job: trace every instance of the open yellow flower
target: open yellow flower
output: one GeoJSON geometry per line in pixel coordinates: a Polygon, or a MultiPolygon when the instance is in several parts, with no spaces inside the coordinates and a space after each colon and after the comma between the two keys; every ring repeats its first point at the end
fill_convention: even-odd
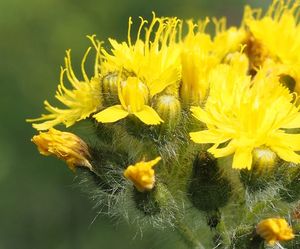
{"type": "Polygon", "coordinates": [[[155,173],[153,169],[153,165],[154,167],[161,159],[161,157],[158,157],[155,159],[147,162],[143,161],[139,162],[134,165],[132,165],[128,166],[126,170],[124,172],[124,176],[128,179],[132,181],[137,190],[141,192],[148,191],[152,189],[153,189],[155,182],[155,173]]]}
{"type": "Polygon", "coordinates": [[[115,122],[126,117],[130,114],[134,115],[143,122],[148,125],[157,125],[163,121],[152,107],[148,106],[147,104],[149,93],[147,86],[141,82],[138,78],[134,77],[128,77],[126,81],[119,82],[118,94],[121,105],[116,105],[109,107],[98,113],[93,116],[98,122],[107,123],[115,122]]]}
{"type": "Polygon", "coordinates": [[[265,58],[261,58],[261,65],[256,65],[259,67],[264,65],[264,59],[272,59],[275,63],[284,65],[285,70],[286,68],[285,74],[290,74],[296,81],[296,91],[300,93],[300,36],[299,13],[300,0],[293,1],[285,0],[274,0],[265,14],[262,15],[262,9],[252,9],[246,6],[244,20],[249,29],[254,44],[259,44],[259,46],[255,45],[253,51],[250,53],[259,54],[265,54],[265,58]]]}
{"type": "Polygon", "coordinates": [[[256,229],[257,234],[259,234],[268,244],[273,246],[276,242],[281,241],[290,240],[294,238],[295,236],[292,229],[284,218],[270,218],[269,219],[265,219],[260,222],[257,226],[256,229]]]}
{"type": "Polygon", "coordinates": [[[144,41],[141,36],[142,31],[147,21],[141,18],[141,22],[136,39],[136,40],[132,42],[131,31],[132,22],[129,18],[128,37],[128,41],[120,43],[113,39],[109,39],[112,46],[111,53],[107,52],[104,48],[102,51],[104,56],[101,68],[104,75],[115,72],[126,72],[139,78],[147,85],[151,97],[162,91],[167,87],[178,83],[180,79],[180,58],[179,60],[180,47],[177,43],[180,33],[180,21],[176,18],[158,18],[153,14],[153,19],[145,31],[144,41]]]}
{"type": "Polygon", "coordinates": [[[202,143],[215,144],[208,151],[216,157],[222,157],[234,154],[233,159],[233,168],[242,169],[244,168],[251,169],[252,163],[252,151],[256,148],[265,147],[269,148],[285,161],[300,163],[300,155],[295,152],[300,150],[300,134],[293,134],[288,132],[288,128],[300,128],[300,116],[299,107],[295,105],[295,95],[290,93],[288,89],[281,85],[277,76],[272,74],[267,70],[261,69],[256,76],[253,81],[246,75],[237,71],[235,67],[227,65],[219,65],[211,75],[211,85],[210,94],[204,108],[194,106],[191,109],[194,117],[206,124],[207,129],[202,131],[190,133],[191,139],[197,143],[202,143]]]}
{"type": "Polygon", "coordinates": [[[188,33],[182,44],[181,56],[182,72],[182,83],[180,89],[180,95],[182,100],[185,105],[194,104],[194,105],[201,104],[207,96],[209,85],[209,77],[210,71],[223,61],[225,57],[228,53],[240,50],[240,45],[244,39],[245,33],[244,29],[238,29],[234,27],[226,30],[226,19],[224,18],[220,20],[214,19],[216,30],[216,35],[213,40],[209,34],[205,33],[205,29],[209,21],[208,19],[202,22],[199,21],[197,25],[191,21],[188,21],[188,33]]]}
{"type": "Polygon", "coordinates": [[[33,137],[31,141],[36,144],[40,153],[45,156],[54,155],[60,159],[65,160],[70,169],[74,171],[77,166],[86,167],[93,171],[92,166],[89,161],[90,159],[90,155],[87,144],[76,135],[68,132],[62,132],[51,127],[48,132],[40,132],[40,134],[33,137]]]}
{"type": "Polygon", "coordinates": [[[34,119],[28,119],[29,122],[35,122],[44,121],[41,123],[34,123],[33,127],[38,130],[47,130],[61,123],[68,127],[72,125],[76,122],[86,118],[101,108],[102,104],[100,82],[98,69],[99,57],[99,53],[97,53],[96,58],[94,77],[93,76],[90,80],[85,71],[84,65],[90,49],[89,47],[83,58],[81,66],[83,78],[83,82],[76,77],[72,68],[70,50],[68,50],[65,59],[65,69],[61,68],[60,82],[55,97],[68,108],[62,109],[53,106],[47,101],[44,102],[46,110],[50,112],[50,114],[43,114],[42,117],[34,119]],[[73,89],[67,89],[63,80],[65,73],[73,89]]]}

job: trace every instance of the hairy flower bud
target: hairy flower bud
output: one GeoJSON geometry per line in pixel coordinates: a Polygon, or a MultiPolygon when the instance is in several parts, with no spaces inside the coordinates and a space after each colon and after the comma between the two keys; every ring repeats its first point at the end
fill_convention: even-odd
{"type": "Polygon", "coordinates": [[[267,187],[266,182],[270,182],[275,180],[275,172],[276,166],[278,162],[278,157],[273,151],[266,147],[260,147],[254,149],[252,153],[253,158],[252,163],[251,170],[241,170],[240,174],[242,182],[246,186],[249,191],[254,192],[263,189],[267,187]]]}
{"type": "Polygon", "coordinates": [[[116,104],[118,101],[118,77],[119,77],[117,73],[110,73],[106,75],[105,75],[102,80],[102,92],[104,101],[108,104],[116,104]]]}
{"type": "Polygon", "coordinates": [[[231,193],[232,188],[229,180],[224,177],[222,171],[217,164],[217,159],[213,158],[213,156],[205,151],[201,151],[195,158],[193,164],[193,170],[190,183],[189,190],[189,196],[191,201],[196,208],[203,211],[207,211],[216,210],[221,207],[225,206],[229,200],[231,193]]]}
{"type": "Polygon", "coordinates": [[[252,151],[253,156],[253,160],[252,165],[253,169],[257,168],[258,170],[262,170],[269,169],[274,167],[276,163],[277,157],[276,153],[267,148],[257,148],[252,151]]]}
{"type": "Polygon", "coordinates": [[[175,96],[169,95],[163,95],[159,97],[158,98],[155,104],[156,106],[156,110],[159,115],[164,121],[164,125],[166,125],[170,128],[172,129],[173,128],[177,125],[180,120],[181,116],[181,106],[180,102],[175,96]]]}

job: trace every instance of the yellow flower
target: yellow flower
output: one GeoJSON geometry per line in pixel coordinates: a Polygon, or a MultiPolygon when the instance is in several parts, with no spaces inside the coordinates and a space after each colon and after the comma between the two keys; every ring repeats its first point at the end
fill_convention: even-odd
{"type": "Polygon", "coordinates": [[[132,181],[137,190],[141,192],[148,191],[152,189],[153,189],[155,182],[155,173],[153,169],[152,169],[161,159],[161,157],[158,157],[155,159],[147,162],[143,161],[139,162],[134,165],[131,165],[127,167],[127,168],[124,172],[124,176],[128,179],[132,181]]]}
{"type": "Polygon", "coordinates": [[[104,75],[115,72],[122,72],[127,73],[132,76],[136,76],[147,85],[151,97],[162,91],[167,87],[178,83],[180,78],[180,59],[179,61],[180,46],[175,42],[180,35],[180,21],[175,18],[156,18],[153,12],[153,19],[149,26],[145,30],[145,36],[143,41],[141,37],[142,30],[147,22],[141,18],[141,22],[135,42],[131,39],[131,28],[132,22],[130,17],[129,21],[128,34],[128,42],[122,42],[120,43],[113,39],[109,39],[112,46],[111,53],[107,52],[106,50],[102,49],[104,56],[101,68],[104,75]]]}
{"type": "Polygon", "coordinates": [[[193,104],[197,105],[204,101],[207,96],[207,94],[209,87],[209,82],[208,78],[211,70],[221,63],[224,58],[229,52],[233,52],[240,49],[240,45],[244,38],[245,31],[241,29],[239,30],[233,27],[227,30],[226,29],[226,19],[214,20],[216,28],[216,35],[213,40],[209,35],[205,33],[205,29],[209,21],[207,18],[204,22],[199,22],[197,26],[192,21],[188,21],[188,25],[189,31],[183,42],[181,54],[182,74],[182,84],[180,90],[180,95],[184,104],[186,105],[193,104]]]}
{"type": "Polygon", "coordinates": [[[74,171],[77,166],[86,167],[93,171],[92,167],[89,161],[90,155],[87,144],[77,136],[71,133],[67,132],[62,132],[51,127],[48,132],[40,132],[40,134],[33,137],[31,141],[36,144],[40,153],[45,156],[54,155],[60,159],[65,160],[70,169],[74,171]]]}
{"type": "Polygon", "coordinates": [[[290,93],[288,89],[281,85],[278,77],[263,69],[259,71],[252,82],[250,77],[236,70],[237,67],[226,65],[219,65],[211,75],[211,85],[210,94],[204,108],[196,107],[191,108],[194,117],[206,124],[207,129],[202,131],[190,133],[191,139],[197,143],[207,143],[214,144],[208,151],[216,157],[222,157],[234,154],[233,159],[233,168],[242,169],[244,168],[251,169],[252,163],[252,153],[255,148],[265,147],[269,148],[285,161],[300,163],[300,155],[295,152],[300,150],[300,134],[290,134],[287,129],[300,127],[300,117],[299,108],[295,104],[295,95],[290,93]]]}
{"type": "Polygon", "coordinates": [[[163,121],[152,107],[148,106],[147,104],[149,92],[147,86],[141,82],[138,78],[134,77],[128,77],[128,79],[119,83],[118,94],[121,105],[116,105],[109,107],[93,116],[98,122],[107,123],[115,122],[126,117],[130,114],[134,115],[147,125],[157,125],[163,121]]]}
{"type": "Polygon", "coordinates": [[[240,51],[242,45],[247,35],[247,33],[243,27],[238,28],[233,26],[229,28],[227,28],[227,20],[226,18],[222,18],[219,20],[214,18],[213,21],[215,25],[215,32],[216,34],[213,40],[214,46],[214,53],[219,57],[223,59],[226,54],[238,51],[240,51]]]}
{"type": "Polygon", "coordinates": [[[284,240],[290,240],[294,238],[295,236],[292,229],[289,225],[285,219],[279,218],[268,218],[270,219],[265,219],[263,220],[257,225],[256,230],[257,234],[258,234],[270,245],[274,245],[276,242],[284,240]]]}
{"type": "Polygon", "coordinates": [[[287,70],[284,74],[289,74],[297,81],[296,90],[300,94],[300,55],[300,26],[298,21],[299,17],[298,10],[299,12],[299,0],[293,2],[288,0],[273,0],[273,2],[264,16],[261,9],[251,9],[250,7],[246,7],[245,11],[244,22],[248,26],[251,33],[254,44],[260,44],[259,46],[255,46],[252,50],[251,54],[264,54],[261,63],[261,67],[263,64],[263,59],[271,58],[276,63],[284,65],[287,70]],[[255,50],[260,50],[260,52],[255,50]]]}
{"type": "Polygon", "coordinates": [[[99,53],[97,53],[96,58],[94,78],[89,79],[85,71],[84,66],[87,56],[90,50],[89,47],[83,58],[81,66],[83,78],[83,81],[79,80],[75,75],[72,68],[70,50],[66,51],[65,64],[65,69],[61,68],[60,82],[55,97],[68,108],[62,109],[53,106],[47,101],[44,102],[46,110],[50,112],[50,114],[42,115],[42,117],[35,119],[28,119],[29,122],[34,122],[45,121],[41,123],[34,123],[33,127],[38,130],[46,130],[61,123],[65,124],[68,127],[79,121],[88,117],[93,113],[100,109],[102,104],[101,95],[100,82],[98,70],[99,57],[99,53]],[[64,84],[63,80],[65,73],[73,89],[67,89],[64,84]]]}
{"type": "Polygon", "coordinates": [[[198,104],[205,99],[209,85],[207,79],[209,71],[219,63],[219,59],[212,53],[213,47],[213,43],[210,36],[204,32],[206,26],[208,22],[208,19],[204,22],[199,24],[197,32],[194,31],[196,25],[191,21],[188,22],[189,32],[184,41],[182,45],[181,57],[182,71],[182,83],[180,89],[180,95],[182,100],[185,105],[194,104],[198,104]]]}

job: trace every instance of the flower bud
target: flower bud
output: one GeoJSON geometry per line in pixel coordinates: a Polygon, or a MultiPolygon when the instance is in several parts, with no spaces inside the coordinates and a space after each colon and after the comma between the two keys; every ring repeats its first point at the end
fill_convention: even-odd
{"type": "Polygon", "coordinates": [[[117,73],[109,73],[102,78],[102,88],[103,98],[107,105],[110,105],[118,103],[118,81],[119,77],[117,73]]]}
{"type": "Polygon", "coordinates": [[[259,171],[267,171],[271,169],[275,166],[277,161],[277,157],[276,153],[267,148],[263,148],[262,147],[258,148],[255,148],[252,153],[253,154],[253,158],[252,169],[256,169],[259,171]]]}
{"type": "Polygon", "coordinates": [[[172,129],[179,123],[181,116],[181,106],[180,102],[175,96],[169,95],[163,95],[159,97],[158,97],[155,104],[156,110],[159,115],[164,121],[163,126],[167,126],[171,129],[172,129]]]}
{"type": "Polygon", "coordinates": [[[253,159],[252,163],[251,170],[241,170],[240,173],[241,180],[246,187],[249,191],[253,192],[264,189],[268,186],[265,182],[270,182],[275,179],[275,170],[277,165],[278,159],[277,154],[272,151],[268,148],[264,147],[260,147],[254,149],[252,153],[253,159]]]}
{"type": "Polygon", "coordinates": [[[229,180],[223,177],[223,174],[217,164],[217,160],[212,155],[205,151],[201,151],[196,157],[193,163],[193,170],[191,178],[191,182],[189,188],[189,196],[191,201],[196,208],[203,211],[208,211],[215,210],[226,205],[231,195],[232,188],[229,180]]]}

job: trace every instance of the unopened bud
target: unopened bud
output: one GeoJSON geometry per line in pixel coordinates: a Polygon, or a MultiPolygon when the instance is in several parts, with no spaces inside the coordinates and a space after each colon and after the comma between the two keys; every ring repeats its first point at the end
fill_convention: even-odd
{"type": "Polygon", "coordinates": [[[217,160],[212,155],[205,151],[201,151],[195,158],[193,165],[193,171],[191,177],[191,181],[189,187],[189,197],[194,207],[200,210],[205,211],[217,210],[217,209],[226,205],[231,195],[232,188],[230,183],[228,179],[223,176],[222,170],[218,167],[217,160]]]}
{"type": "Polygon", "coordinates": [[[179,122],[181,118],[181,106],[180,102],[175,96],[169,95],[161,95],[156,101],[156,108],[155,108],[160,117],[164,120],[164,122],[163,126],[167,126],[171,129],[175,127],[179,122]]]}
{"type": "Polygon", "coordinates": [[[267,148],[255,148],[252,153],[253,155],[253,160],[252,169],[260,171],[267,171],[271,169],[276,165],[277,157],[276,153],[267,148]]]}
{"type": "Polygon", "coordinates": [[[116,73],[110,73],[106,75],[105,75],[102,80],[102,88],[103,98],[106,103],[107,104],[109,105],[118,103],[118,85],[119,75],[116,73]]]}
{"type": "Polygon", "coordinates": [[[253,159],[251,170],[241,170],[240,173],[241,180],[246,188],[251,192],[255,192],[255,191],[264,189],[268,186],[265,182],[270,182],[275,180],[275,171],[277,164],[278,158],[276,154],[268,148],[264,147],[260,147],[254,149],[252,153],[253,159]]]}

